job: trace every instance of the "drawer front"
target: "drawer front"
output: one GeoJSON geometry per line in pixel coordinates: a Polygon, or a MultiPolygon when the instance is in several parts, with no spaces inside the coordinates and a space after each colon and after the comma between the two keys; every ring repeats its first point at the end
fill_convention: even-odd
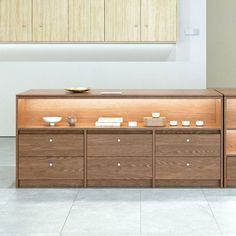
{"type": "Polygon", "coordinates": [[[43,156],[66,156],[70,157],[75,156],[83,156],[84,151],[83,148],[83,135],[79,134],[20,134],[19,137],[19,155],[27,157],[28,156],[32,157],[43,156]]]}
{"type": "Polygon", "coordinates": [[[19,179],[27,179],[31,180],[38,179],[36,180],[45,179],[83,179],[83,158],[77,157],[31,157],[33,158],[25,157],[20,157],[19,160],[19,179]]]}
{"type": "Polygon", "coordinates": [[[152,158],[132,158],[132,161],[131,159],[122,157],[124,158],[88,158],[87,163],[87,178],[90,179],[102,179],[107,180],[111,179],[118,180],[120,179],[125,180],[152,179],[152,158]]]}
{"type": "Polygon", "coordinates": [[[169,180],[171,179],[194,180],[211,180],[211,179],[215,180],[220,179],[220,158],[211,157],[203,158],[200,157],[196,158],[192,157],[178,158],[162,157],[164,158],[156,158],[156,178],[159,179],[169,180]]]}
{"type": "Polygon", "coordinates": [[[88,134],[87,139],[88,148],[87,151],[87,155],[91,157],[95,156],[112,157],[117,157],[121,156],[126,157],[130,156],[136,157],[140,156],[151,157],[152,155],[152,134],[88,134]]]}
{"type": "Polygon", "coordinates": [[[167,156],[180,156],[178,157],[191,156],[195,157],[198,156],[206,156],[211,157],[215,156],[219,157],[221,153],[220,135],[218,134],[172,134],[161,134],[156,136],[156,156],[162,156],[160,157],[167,156]]]}
{"type": "Polygon", "coordinates": [[[236,156],[234,157],[227,157],[227,179],[236,179],[236,156]]]}

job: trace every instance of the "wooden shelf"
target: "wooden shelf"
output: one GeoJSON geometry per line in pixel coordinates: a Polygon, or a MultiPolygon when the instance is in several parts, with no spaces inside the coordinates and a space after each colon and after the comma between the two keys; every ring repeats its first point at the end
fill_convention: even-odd
{"type": "Polygon", "coordinates": [[[16,182],[19,187],[32,186],[76,186],[93,187],[103,186],[136,187],[141,186],[145,187],[168,186],[212,186],[217,187],[222,186],[222,156],[223,114],[222,110],[223,104],[223,98],[221,94],[211,89],[209,90],[123,90],[118,93],[111,93],[115,90],[93,90],[83,94],[66,93],[62,90],[32,90],[17,95],[17,177],[16,182]],[[151,116],[153,112],[160,112],[162,117],[166,117],[166,127],[144,127],[143,118],[151,116]],[[96,127],[95,122],[100,117],[124,117],[124,123],[119,127],[96,127]],[[55,127],[49,126],[41,119],[46,116],[59,116],[63,118],[55,127]],[[76,116],[78,121],[76,126],[70,127],[65,118],[70,116],[76,116]],[[205,127],[195,127],[196,120],[204,120],[205,127]],[[188,120],[193,124],[189,127],[182,127],[182,120],[188,120]],[[177,120],[179,125],[175,127],[169,126],[169,120],[177,120]],[[138,127],[128,127],[128,121],[137,121],[138,127]],[[61,175],[67,170],[71,174],[66,180],[67,176],[61,175]],[[166,184],[166,177],[170,178],[166,184]],[[41,173],[35,176],[34,172],[41,173]],[[174,175],[172,170],[177,171],[174,175]]]}

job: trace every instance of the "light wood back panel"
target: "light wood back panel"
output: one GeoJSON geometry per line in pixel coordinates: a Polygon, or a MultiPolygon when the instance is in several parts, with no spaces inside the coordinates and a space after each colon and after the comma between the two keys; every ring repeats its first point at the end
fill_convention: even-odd
{"type": "Polygon", "coordinates": [[[104,14],[105,0],[69,0],[69,41],[104,41],[104,14]]]}
{"type": "Polygon", "coordinates": [[[105,40],[112,42],[140,41],[140,20],[141,22],[140,15],[140,0],[105,0],[105,40]]]}
{"type": "Polygon", "coordinates": [[[236,155],[236,130],[227,130],[226,133],[226,155],[236,155]]]}
{"type": "Polygon", "coordinates": [[[186,99],[19,99],[19,115],[18,119],[19,123],[19,127],[24,127],[42,125],[46,125],[42,120],[42,116],[61,116],[64,118],[61,125],[66,125],[65,117],[70,116],[74,116],[78,117],[78,124],[94,124],[98,117],[105,116],[123,116],[125,121],[135,120],[139,122],[143,122],[143,117],[147,116],[151,116],[152,112],[159,112],[167,118],[167,122],[170,120],[177,120],[180,122],[183,120],[189,120],[194,123],[197,120],[204,120],[208,126],[214,126],[221,123],[217,121],[222,117],[216,117],[216,99],[186,99]]]}
{"type": "Polygon", "coordinates": [[[227,110],[226,111],[227,116],[226,117],[227,119],[225,124],[227,125],[227,128],[236,128],[236,99],[227,99],[226,102],[227,102],[226,107],[227,110]]]}
{"type": "Polygon", "coordinates": [[[32,0],[0,0],[0,41],[5,42],[12,41],[10,42],[31,41],[32,39],[32,0]]]}
{"type": "Polygon", "coordinates": [[[68,0],[33,0],[33,41],[39,42],[42,41],[52,41],[56,42],[63,41],[68,41],[68,0]]]}
{"type": "Polygon", "coordinates": [[[158,41],[162,42],[167,41],[172,42],[176,41],[177,27],[176,21],[177,19],[177,0],[141,0],[141,5],[142,3],[141,10],[141,40],[149,42],[150,41],[158,41]]]}

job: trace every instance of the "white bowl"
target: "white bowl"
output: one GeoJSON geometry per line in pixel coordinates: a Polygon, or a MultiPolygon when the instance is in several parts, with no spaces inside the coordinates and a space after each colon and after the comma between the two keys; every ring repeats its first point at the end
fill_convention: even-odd
{"type": "Polygon", "coordinates": [[[178,126],[178,121],[174,120],[170,121],[170,126],[178,126]]]}
{"type": "Polygon", "coordinates": [[[200,127],[204,126],[204,121],[198,120],[200,121],[196,121],[196,126],[200,127]]]}
{"type": "Polygon", "coordinates": [[[182,125],[185,127],[191,126],[190,125],[190,121],[182,121],[182,125]]]}
{"type": "Polygon", "coordinates": [[[55,126],[56,124],[57,123],[61,121],[62,119],[62,117],[44,117],[42,118],[44,122],[49,123],[50,126],[55,126]]]}
{"type": "Polygon", "coordinates": [[[157,112],[153,112],[155,113],[152,113],[152,117],[155,118],[159,118],[161,114],[157,112]]]}

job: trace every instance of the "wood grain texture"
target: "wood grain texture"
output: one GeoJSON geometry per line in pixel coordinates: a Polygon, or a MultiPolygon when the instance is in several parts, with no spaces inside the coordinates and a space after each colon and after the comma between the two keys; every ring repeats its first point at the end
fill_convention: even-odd
{"type": "Polygon", "coordinates": [[[147,156],[152,157],[152,134],[131,134],[127,133],[125,134],[87,134],[87,153],[88,157],[111,157],[126,156],[132,157],[143,156],[147,156]]]}
{"type": "Polygon", "coordinates": [[[52,156],[67,156],[71,157],[76,156],[84,156],[83,139],[83,135],[77,134],[20,134],[19,137],[19,156],[22,157],[34,157],[34,156],[38,157],[47,156],[47,157],[52,156]]]}
{"type": "Polygon", "coordinates": [[[69,41],[88,42],[100,42],[104,41],[105,21],[104,23],[105,5],[104,0],[69,0],[69,41]]]}
{"type": "Polygon", "coordinates": [[[23,42],[32,41],[32,1],[30,0],[0,0],[0,41],[3,42],[23,42]]]}
{"type": "Polygon", "coordinates": [[[226,130],[226,135],[225,139],[226,145],[226,155],[236,155],[236,130],[226,130]]]}
{"type": "Polygon", "coordinates": [[[236,104],[236,96],[235,99],[231,98],[226,99],[226,103],[227,103],[226,105],[227,109],[225,111],[227,115],[226,116],[226,128],[225,126],[226,130],[228,128],[236,128],[236,108],[235,110],[236,104]]]}
{"type": "Polygon", "coordinates": [[[177,0],[142,0],[141,3],[141,41],[152,42],[175,42],[177,38],[177,0]]]}
{"type": "Polygon", "coordinates": [[[41,179],[30,180],[26,179],[28,180],[19,180],[19,187],[24,188],[33,188],[58,187],[62,188],[67,187],[82,187],[83,185],[83,180],[79,179],[41,179]]]}
{"type": "Polygon", "coordinates": [[[200,187],[215,188],[219,188],[220,186],[220,181],[218,180],[186,180],[182,179],[180,180],[156,180],[156,187],[191,187],[200,187]]]}
{"type": "Polygon", "coordinates": [[[236,180],[236,156],[234,157],[226,157],[227,159],[227,180],[236,180]]]}
{"type": "Polygon", "coordinates": [[[105,41],[110,42],[136,42],[140,41],[140,0],[105,0],[105,41]]]}
{"type": "Polygon", "coordinates": [[[171,179],[200,180],[205,180],[209,179],[216,180],[221,178],[220,173],[220,158],[200,157],[184,157],[180,158],[172,157],[157,157],[156,160],[156,179],[170,180],[171,179]]]}
{"type": "Polygon", "coordinates": [[[148,188],[152,187],[152,181],[153,180],[149,179],[127,180],[128,179],[124,180],[110,179],[108,180],[101,179],[97,180],[88,180],[88,187],[118,187],[122,188],[127,187],[136,187],[134,188],[140,187],[144,187],[148,188]]]}
{"type": "Polygon", "coordinates": [[[64,41],[64,42],[68,41],[68,35],[69,31],[68,26],[68,0],[33,0],[33,41],[38,42],[59,42],[64,41]]]}
{"type": "Polygon", "coordinates": [[[168,157],[173,156],[178,157],[189,156],[200,157],[198,156],[206,157],[211,156],[220,157],[221,153],[221,136],[217,134],[188,134],[190,135],[184,134],[161,134],[156,136],[156,156],[166,156],[168,157]]]}
{"type": "Polygon", "coordinates": [[[27,180],[54,179],[83,179],[83,158],[75,157],[21,157],[19,159],[19,180],[27,180]]]}
{"type": "Polygon", "coordinates": [[[125,157],[118,157],[116,158],[88,158],[87,163],[87,176],[88,180],[90,179],[97,180],[95,179],[102,180],[107,180],[111,179],[118,180],[131,180],[148,179],[152,179],[152,158],[132,158],[132,159],[125,157]]]}
{"type": "Polygon", "coordinates": [[[108,89],[93,89],[85,93],[69,93],[62,89],[33,89],[17,94],[17,98],[48,98],[128,98],[159,98],[197,98],[201,99],[210,98],[222,98],[223,96],[221,93],[213,89],[171,89],[130,89],[122,90],[118,89],[114,90],[108,89]],[[122,94],[109,94],[109,92],[113,92],[118,90],[122,94]]]}

